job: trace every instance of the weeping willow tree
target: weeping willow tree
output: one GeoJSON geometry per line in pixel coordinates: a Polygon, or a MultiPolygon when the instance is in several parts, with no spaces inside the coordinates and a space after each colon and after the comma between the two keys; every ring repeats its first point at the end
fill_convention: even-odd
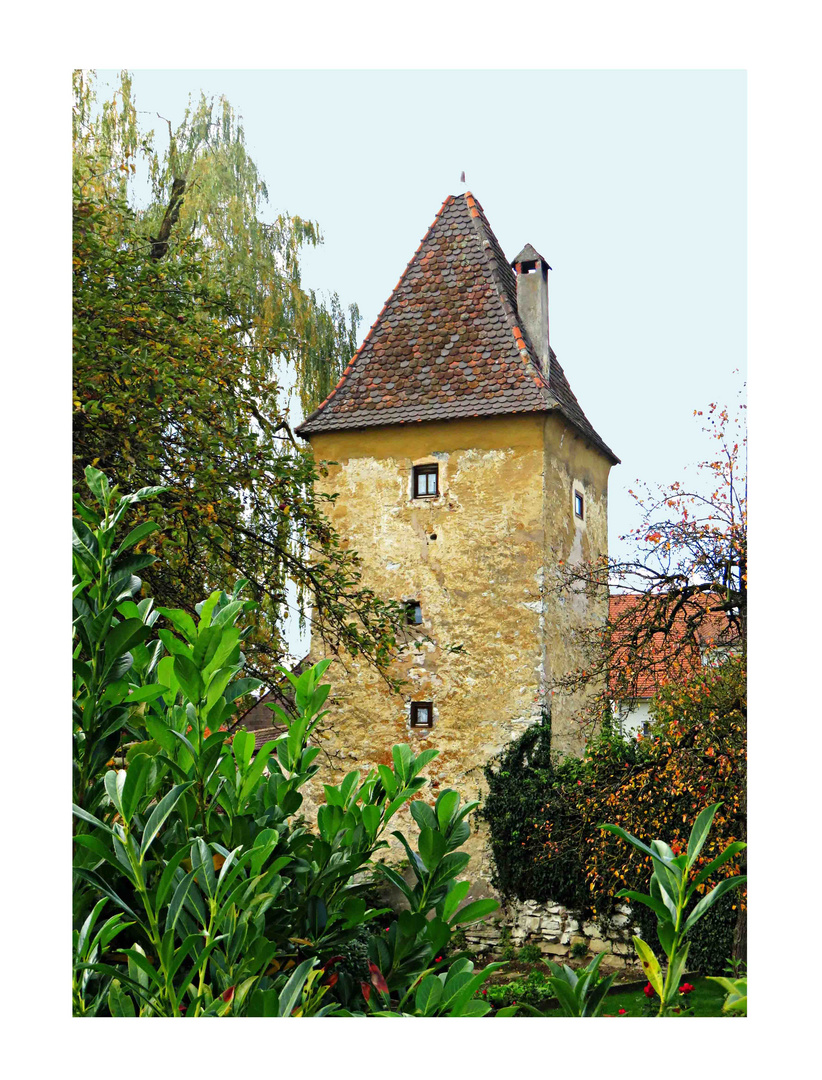
{"type": "Polygon", "coordinates": [[[317,223],[282,212],[272,220],[265,218],[269,192],[246,148],[242,122],[224,96],[216,100],[201,94],[197,104],[190,102],[178,127],[158,116],[167,136],[161,149],[154,131],[140,127],[130,74],[124,71],[110,100],[98,102],[93,73],[76,72],[74,122],[75,174],[93,161],[93,173],[84,178],[102,195],[130,203],[155,261],[174,257],[189,238],[200,238],[212,256],[204,272],[208,281],[233,300],[236,314],[232,329],[252,346],[257,361],[268,367],[273,358],[293,368],[303,413],[307,415],[327,396],[355,351],[359,314],[355,304],[344,310],[335,294],[327,304],[301,286],[300,250],[323,242],[317,223]],[[135,207],[134,191],[137,177],[147,176],[147,200],[135,207]]]}
{"type": "Polygon", "coordinates": [[[282,637],[291,581],[296,585],[299,607],[314,604],[332,648],[363,654],[383,669],[388,664],[404,614],[400,605],[378,600],[363,583],[358,558],[335,535],[314,492],[315,463],[290,433],[278,372],[291,365],[304,411],[323,399],[352,354],[358,317],[355,308],[345,314],[336,296],[326,305],[300,283],[299,254],[305,245],[321,242],[316,224],[283,213],[272,222],[264,220],[265,186],[245,148],[242,126],[228,103],[199,99],[176,129],[167,123],[168,146],[159,150],[153,131],[142,130],[127,73],[109,100],[97,102],[93,76],[77,72],[74,90],[74,472],[80,484],[87,464],[94,464],[125,491],[162,484],[159,505],[139,504],[147,519],[152,514],[165,528],[151,537],[149,550],[160,558],[145,574],[144,588],[163,605],[191,610],[211,590],[247,578],[260,605],[248,650],[249,667],[266,680],[287,649],[282,637]],[[145,176],[151,195],[138,204],[133,188],[145,176]]]}

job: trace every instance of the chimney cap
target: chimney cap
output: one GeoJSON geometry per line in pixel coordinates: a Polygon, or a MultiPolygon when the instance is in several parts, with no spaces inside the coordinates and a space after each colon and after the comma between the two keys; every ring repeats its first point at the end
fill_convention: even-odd
{"type": "Polygon", "coordinates": [[[541,254],[536,251],[532,245],[528,243],[510,264],[513,268],[518,264],[533,262],[539,262],[546,266],[548,269],[552,269],[545,258],[541,254]]]}

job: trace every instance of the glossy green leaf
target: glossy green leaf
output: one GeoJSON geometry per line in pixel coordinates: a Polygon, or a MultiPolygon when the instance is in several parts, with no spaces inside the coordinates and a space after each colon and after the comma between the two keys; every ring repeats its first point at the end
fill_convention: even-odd
{"type": "Polygon", "coordinates": [[[143,861],[148,850],[168,817],[173,810],[182,794],[191,787],[193,782],[177,785],[159,802],[152,812],[144,828],[140,852],[140,861],[143,861]]]}
{"type": "Polygon", "coordinates": [[[725,893],[746,883],[748,877],[740,875],[722,880],[710,893],[701,898],[689,915],[685,924],[684,931],[686,934],[714,903],[725,893]]]}
{"type": "Polygon", "coordinates": [[[178,655],[174,656],[174,673],[189,701],[196,704],[202,699],[204,692],[203,682],[199,671],[193,662],[188,657],[178,655]]]}
{"type": "Polygon", "coordinates": [[[452,925],[464,925],[484,919],[490,913],[497,910],[500,906],[498,901],[492,898],[483,898],[470,903],[460,910],[452,921],[452,925]]]}

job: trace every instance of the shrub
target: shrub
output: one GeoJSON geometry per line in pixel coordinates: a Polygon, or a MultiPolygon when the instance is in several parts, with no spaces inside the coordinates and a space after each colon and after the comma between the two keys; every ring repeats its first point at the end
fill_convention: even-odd
{"type": "Polygon", "coordinates": [[[520,948],[517,958],[520,962],[527,963],[535,963],[542,960],[542,952],[538,945],[534,944],[527,944],[520,948]]]}
{"type": "Polygon", "coordinates": [[[551,900],[579,910],[590,904],[590,897],[585,887],[581,840],[582,816],[577,806],[565,796],[566,789],[576,785],[585,765],[573,757],[555,764],[551,754],[551,729],[547,717],[542,725],[529,728],[483,768],[489,790],[479,814],[488,822],[493,859],[492,882],[503,895],[542,901],[551,900]]]}
{"type": "MultiPolygon", "coordinates": [[[[296,717],[281,716],[286,732],[255,751],[254,736],[241,730],[231,737],[225,730],[240,697],[258,684],[243,677],[242,581],[230,596],[217,589],[194,612],[153,607],[134,572],[154,559],[131,551],[157,527],[153,521],[136,526],[118,546],[115,536],[131,505],[147,492],[119,497],[99,471],[89,468],[85,474],[98,508],[77,501],[74,525],[74,713],[75,917],[73,999],[75,1015],[150,1016],[314,1016],[388,1010],[426,980],[456,927],[476,921],[498,905],[492,899],[463,904],[471,883],[458,880],[470,857],[459,849],[469,834],[466,817],[476,804],[461,805],[457,791],[442,791],[433,807],[416,799],[411,810],[420,830],[417,850],[398,832],[416,878],[413,889],[388,866],[377,869],[404,890],[409,907],[383,929],[374,921],[388,910],[369,907],[365,897],[374,882],[362,879],[395,813],[427,784],[420,772],[438,751],[414,754],[409,746],[394,746],[391,765],[324,786],[326,799],[311,830],[296,817],[304,799],[300,790],[319,770],[310,736],[323,717],[330,686],[320,681],[331,661],[322,661],[298,677],[283,671],[294,687],[296,717]],[[171,624],[154,633],[159,616],[171,624]]],[[[441,1009],[451,1015],[464,1006],[462,991],[441,1009]]],[[[471,975],[469,999],[486,974],[471,975]]]]}

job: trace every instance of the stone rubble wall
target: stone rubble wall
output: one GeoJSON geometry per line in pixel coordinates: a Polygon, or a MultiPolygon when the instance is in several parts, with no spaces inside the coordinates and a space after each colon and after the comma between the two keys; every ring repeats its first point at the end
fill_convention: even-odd
{"type": "MultiPolygon", "coordinates": [[[[633,922],[631,907],[620,903],[609,920],[583,921],[573,912],[559,904],[512,900],[504,903],[501,909],[483,922],[465,928],[466,945],[483,960],[497,959],[506,943],[518,948],[528,944],[537,944],[546,958],[562,963],[570,960],[572,947],[579,942],[586,946],[589,960],[599,953],[605,953],[600,969],[603,973],[640,969],[631,938],[641,931],[633,922]]],[[[585,958],[574,958],[574,967],[585,958]]]]}

